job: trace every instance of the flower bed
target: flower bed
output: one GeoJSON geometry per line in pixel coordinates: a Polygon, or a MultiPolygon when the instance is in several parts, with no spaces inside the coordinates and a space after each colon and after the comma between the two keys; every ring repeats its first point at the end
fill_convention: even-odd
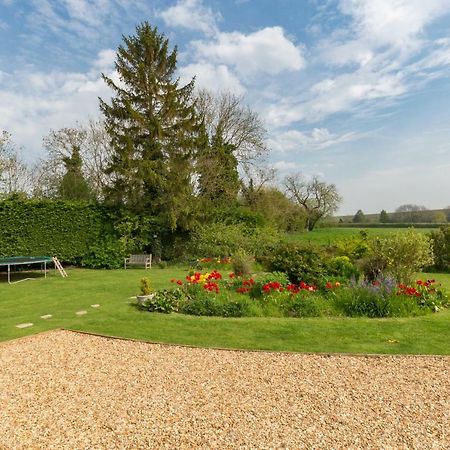
{"type": "Polygon", "coordinates": [[[171,279],[174,289],[157,291],[151,300],[143,302],[140,307],[148,311],[167,312],[173,311],[187,314],[230,317],[253,316],[293,317],[336,316],[397,317],[425,314],[449,306],[447,294],[433,280],[417,280],[414,287],[396,283],[392,278],[379,278],[371,282],[363,281],[359,282],[353,281],[345,283],[338,280],[328,280],[320,285],[305,282],[291,283],[283,272],[261,273],[251,276],[243,276],[232,272],[225,274],[215,269],[209,272],[191,272],[183,279],[171,279]]]}

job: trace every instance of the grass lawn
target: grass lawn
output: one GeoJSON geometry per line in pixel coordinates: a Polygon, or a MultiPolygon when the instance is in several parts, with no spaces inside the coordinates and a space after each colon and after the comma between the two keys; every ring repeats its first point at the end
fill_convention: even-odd
{"type": "MultiPolygon", "coordinates": [[[[155,289],[170,285],[169,279],[184,277],[186,270],[177,268],[155,269],[148,271],[139,269],[106,271],[96,270],[68,269],[69,277],[64,279],[52,272],[49,278],[23,282],[15,285],[9,285],[5,282],[0,282],[0,340],[6,340],[59,327],[151,341],[217,347],[315,352],[392,353],[431,354],[450,354],[450,310],[422,317],[393,319],[337,318],[310,318],[306,319],[282,318],[240,318],[236,319],[187,316],[178,314],[167,315],[138,311],[128,303],[130,297],[137,293],[140,277],[149,276],[155,289]],[[31,321],[35,326],[19,330],[15,325],[31,321]],[[78,317],[75,312],[86,309],[87,314],[78,317]],[[44,320],[39,316],[52,313],[52,318],[44,320]],[[90,304],[101,304],[99,308],[93,309],[90,304]]],[[[450,288],[450,275],[431,275],[450,288]]]]}
{"type": "MultiPolygon", "coordinates": [[[[362,228],[319,228],[315,229],[311,232],[304,232],[285,234],[286,241],[293,242],[324,245],[331,245],[338,240],[349,238],[359,235],[361,230],[365,230],[369,236],[385,236],[396,232],[400,232],[408,230],[408,228],[362,228]]],[[[427,228],[416,228],[417,231],[427,233],[437,229],[427,228]]]]}

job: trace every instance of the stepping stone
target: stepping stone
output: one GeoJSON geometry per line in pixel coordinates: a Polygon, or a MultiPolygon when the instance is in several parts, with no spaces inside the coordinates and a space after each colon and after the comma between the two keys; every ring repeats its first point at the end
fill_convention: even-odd
{"type": "Polygon", "coordinates": [[[77,310],[76,315],[80,315],[79,316],[87,314],[87,311],[83,310],[79,311],[78,312],[77,310]]]}
{"type": "Polygon", "coordinates": [[[47,315],[40,316],[41,319],[48,319],[52,317],[52,316],[51,314],[47,314],[47,315]]]}
{"type": "Polygon", "coordinates": [[[24,323],[16,325],[16,327],[21,329],[23,328],[27,328],[33,326],[33,323],[24,323]]]}
{"type": "Polygon", "coordinates": [[[100,304],[94,304],[90,305],[92,308],[96,308],[100,307],[100,304]]]}

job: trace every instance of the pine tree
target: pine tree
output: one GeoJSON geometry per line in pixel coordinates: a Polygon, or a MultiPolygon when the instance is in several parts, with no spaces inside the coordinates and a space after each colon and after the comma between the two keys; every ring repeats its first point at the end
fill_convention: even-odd
{"type": "Polygon", "coordinates": [[[105,117],[106,128],[110,136],[113,149],[112,161],[107,171],[113,178],[112,186],[106,190],[106,199],[111,203],[123,206],[130,211],[140,214],[144,212],[160,219],[163,225],[174,230],[183,220],[192,192],[191,180],[192,168],[192,157],[198,125],[192,99],[194,80],[180,88],[178,79],[174,79],[177,57],[177,47],[170,51],[168,39],[155,28],[145,22],[136,28],[136,35],[123,38],[123,44],[119,46],[115,66],[121,82],[117,83],[103,74],[103,78],[114,93],[110,105],[100,98],[100,107],[105,117]]]}
{"type": "Polygon", "coordinates": [[[66,170],[66,172],[61,181],[59,188],[59,195],[62,199],[69,200],[90,200],[92,197],[92,193],[82,173],[82,161],[79,147],[73,145],[71,157],[64,157],[63,160],[66,170]]]}

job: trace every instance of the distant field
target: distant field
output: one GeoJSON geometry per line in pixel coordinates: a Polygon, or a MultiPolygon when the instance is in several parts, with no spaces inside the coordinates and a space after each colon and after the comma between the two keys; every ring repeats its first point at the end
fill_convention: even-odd
{"type": "MultiPolygon", "coordinates": [[[[365,230],[369,236],[385,236],[397,232],[403,232],[407,230],[407,228],[373,228],[369,229],[361,228],[319,228],[310,232],[291,233],[286,235],[286,239],[290,242],[295,242],[325,245],[331,245],[338,240],[340,240],[354,236],[358,236],[362,230],[365,230]]],[[[417,228],[416,230],[422,233],[427,233],[433,230],[433,228],[417,228]]]]}

